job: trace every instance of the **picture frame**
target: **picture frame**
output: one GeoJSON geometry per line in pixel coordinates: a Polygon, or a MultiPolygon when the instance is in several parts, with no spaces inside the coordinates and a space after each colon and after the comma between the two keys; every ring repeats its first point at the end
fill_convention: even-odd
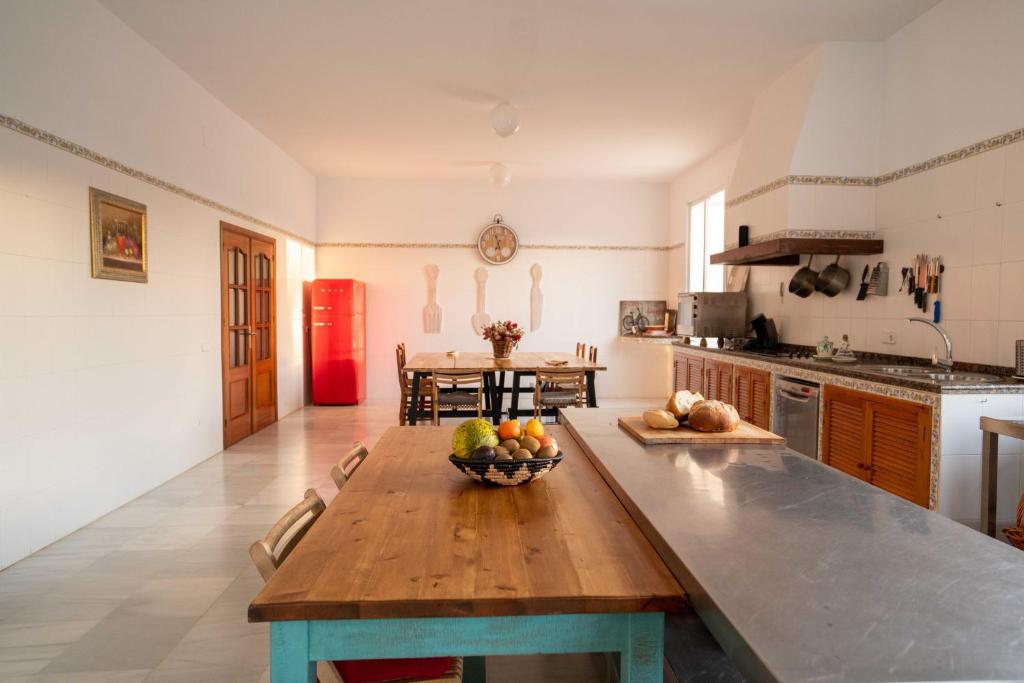
{"type": "Polygon", "coordinates": [[[148,282],[147,208],[144,204],[90,186],[90,238],[92,258],[92,278],[144,283],[148,282]]]}

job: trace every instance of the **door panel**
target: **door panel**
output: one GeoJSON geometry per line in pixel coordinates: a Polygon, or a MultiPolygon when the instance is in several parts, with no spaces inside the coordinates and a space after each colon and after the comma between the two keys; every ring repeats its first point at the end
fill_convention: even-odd
{"type": "Polygon", "coordinates": [[[824,410],[822,426],[822,461],[848,474],[864,480],[870,478],[866,463],[866,443],[865,434],[867,407],[862,396],[857,393],[826,384],[824,392],[824,410]]]}
{"type": "Polygon", "coordinates": [[[274,243],[254,233],[221,223],[222,372],[224,429],[224,443],[227,447],[276,420],[276,381],[274,243]]]}

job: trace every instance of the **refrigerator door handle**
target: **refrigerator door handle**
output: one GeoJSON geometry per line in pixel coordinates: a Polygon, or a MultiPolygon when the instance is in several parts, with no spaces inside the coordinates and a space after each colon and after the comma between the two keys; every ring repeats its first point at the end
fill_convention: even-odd
{"type": "Polygon", "coordinates": [[[313,325],[314,327],[333,326],[333,323],[329,322],[314,322],[313,325]]]}
{"type": "Polygon", "coordinates": [[[329,306],[312,306],[313,310],[333,310],[333,307],[329,306]]]}

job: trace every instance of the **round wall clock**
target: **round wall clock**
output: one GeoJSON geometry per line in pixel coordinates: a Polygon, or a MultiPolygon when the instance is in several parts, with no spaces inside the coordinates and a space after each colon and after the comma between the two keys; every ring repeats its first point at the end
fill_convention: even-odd
{"type": "Polygon", "coordinates": [[[513,259],[518,251],[519,243],[518,236],[512,228],[502,222],[501,214],[496,214],[493,222],[483,229],[478,239],[478,249],[482,258],[490,264],[497,265],[506,263],[513,259]]]}

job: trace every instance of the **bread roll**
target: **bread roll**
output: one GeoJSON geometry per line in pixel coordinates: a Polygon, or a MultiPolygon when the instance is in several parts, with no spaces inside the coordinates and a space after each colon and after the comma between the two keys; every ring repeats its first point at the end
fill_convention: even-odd
{"type": "Polygon", "coordinates": [[[693,393],[686,390],[676,392],[670,397],[666,406],[666,410],[674,415],[677,419],[681,421],[686,419],[693,404],[705,398],[699,393],[693,393]]]}
{"type": "Polygon", "coordinates": [[[657,429],[669,429],[678,427],[679,423],[672,414],[664,410],[648,410],[643,413],[642,418],[647,426],[657,429]]]}
{"type": "Polygon", "coordinates": [[[717,400],[704,400],[696,402],[691,408],[688,417],[689,426],[699,431],[706,432],[731,432],[738,427],[740,419],[736,410],[733,406],[717,400]]]}

